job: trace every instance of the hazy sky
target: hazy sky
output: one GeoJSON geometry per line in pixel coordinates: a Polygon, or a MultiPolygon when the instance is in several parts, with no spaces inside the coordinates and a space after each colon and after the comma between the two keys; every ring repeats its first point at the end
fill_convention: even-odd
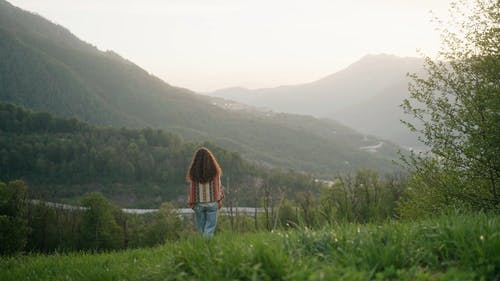
{"type": "Polygon", "coordinates": [[[252,88],[309,82],[338,71],[367,54],[387,53],[402,56],[417,56],[417,48],[432,56],[439,48],[439,33],[434,30],[436,25],[430,22],[431,16],[430,11],[442,18],[446,17],[450,0],[212,0],[7,0],[14,5],[39,14],[54,22],[64,26],[80,38],[104,50],[112,50],[173,85],[185,87],[197,91],[206,91],[233,86],[243,86],[252,88]]]}

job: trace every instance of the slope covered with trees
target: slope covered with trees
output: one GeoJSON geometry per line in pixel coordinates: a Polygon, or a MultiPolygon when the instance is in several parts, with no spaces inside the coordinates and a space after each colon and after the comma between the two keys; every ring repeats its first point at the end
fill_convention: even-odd
{"type": "Polygon", "coordinates": [[[104,52],[78,39],[67,30],[40,17],[17,8],[4,1],[0,0],[0,75],[0,100],[14,103],[39,111],[43,111],[70,118],[75,117],[85,121],[104,126],[142,128],[147,127],[163,129],[180,134],[183,138],[196,141],[207,140],[227,149],[240,152],[244,158],[274,166],[287,167],[323,175],[359,168],[371,168],[381,171],[387,171],[393,168],[391,160],[397,158],[397,147],[386,142],[383,149],[374,154],[358,149],[365,146],[375,145],[381,141],[374,138],[367,138],[335,122],[293,115],[252,113],[247,111],[229,110],[219,104],[214,104],[211,98],[195,94],[189,90],[171,86],[110,51],[104,52]]]}
{"type": "Polygon", "coordinates": [[[254,203],[255,191],[251,183],[257,178],[264,179],[277,185],[290,186],[290,191],[315,190],[315,185],[309,176],[288,171],[270,170],[258,167],[242,159],[238,153],[225,150],[207,142],[201,143],[185,142],[177,135],[149,128],[137,130],[123,128],[119,129],[95,127],[77,120],[57,118],[47,113],[35,113],[11,104],[0,103],[0,181],[6,182],[17,179],[24,179],[30,186],[30,196],[53,200],[75,202],[86,192],[98,191],[123,206],[157,207],[161,202],[179,200],[178,205],[183,205],[186,190],[185,177],[193,152],[197,146],[203,145],[211,148],[224,168],[224,185],[229,179],[231,187],[241,189],[238,201],[242,204],[254,203]]]}

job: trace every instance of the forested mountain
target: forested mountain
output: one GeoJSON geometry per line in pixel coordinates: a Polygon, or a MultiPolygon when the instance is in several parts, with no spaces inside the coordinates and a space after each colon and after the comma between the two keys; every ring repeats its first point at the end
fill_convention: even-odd
{"type": "Polygon", "coordinates": [[[368,134],[384,138],[404,146],[413,146],[417,145],[415,136],[411,135],[407,129],[398,122],[404,116],[399,106],[404,98],[408,97],[408,82],[407,73],[421,72],[423,61],[417,58],[402,58],[390,55],[380,54],[382,55],[368,55],[349,66],[345,69],[316,81],[305,84],[272,88],[250,90],[243,88],[231,88],[223,89],[210,93],[211,95],[277,111],[312,115],[318,117],[331,118],[359,131],[368,134]]]}
{"type": "Polygon", "coordinates": [[[183,142],[179,136],[159,130],[149,128],[141,129],[122,129],[96,127],[74,119],[57,118],[48,113],[28,111],[12,104],[0,103],[0,182],[6,182],[16,179],[23,179],[28,183],[31,197],[57,201],[76,202],[87,192],[99,191],[122,206],[149,207],[156,207],[164,201],[177,201],[181,207],[185,201],[186,189],[185,175],[193,152],[197,146],[204,145],[213,150],[224,170],[223,183],[233,189],[238,189],[241,197],[237,200],[242,204],[253,204],[259,187],[252,184],[258,178],[270,184],[285,187],[292,193],[308,190],[312,191],[316,190],[313,180],[310,176],[289,171],[264,169],[242,159],[239,154],[222,149],[210,143],[199,143],[183,142]]]}
{"type": "Polygon", "coordinates": [[[330,176],[341,171],[363,168],[372,168],[379,171],[393,170],[392,160],[397,158],[397,147],[387,142],[373,153],[359,148],[377,145],[381,140],[364,136],[333,121],[295,115],[266,113],[246,110],[232,110],[209,97],[196,94],[189,90],[171,86],[150,74],[131,62],[110,51],[102,52],[77,38],[67,30],[40,17],[17,8],[4,1],[0,0],[0,100],[17,104],[35,110],[48,112],[65,117],[75,117],[94,124],[117,127],[143,128],[148,127],[163,129],[180,134],[183,138],[196,141],[207,140],[227,149],[240,152],[244,158],[267,165],[285,167],[330,176]]]}

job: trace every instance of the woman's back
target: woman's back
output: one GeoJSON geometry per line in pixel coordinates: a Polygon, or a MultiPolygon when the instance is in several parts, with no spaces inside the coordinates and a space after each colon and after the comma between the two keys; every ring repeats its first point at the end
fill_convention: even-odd
{"type": "Polygon", "coordinates": [[[191,184],[191,190],[192,195],[191,202],[193,203],[197,203],[216,202],[221,200],[223,196],[221,194],[220,179],[217,177],[210,181],[205,183],[193,182],[191,184]]]}
{"type": "Polygon", "coordinates": [[[222,171],[217,161],[212,153],[206,148],[200,148],[195,153],[188,171],[187,180],[189,183],[188,204],[195,212],[195,225],[197,229],[203,236],[208,237],[213,236],[216,227],[218,210],[222,205],[222,201],[224,194],[220,179],[222,171]]]}

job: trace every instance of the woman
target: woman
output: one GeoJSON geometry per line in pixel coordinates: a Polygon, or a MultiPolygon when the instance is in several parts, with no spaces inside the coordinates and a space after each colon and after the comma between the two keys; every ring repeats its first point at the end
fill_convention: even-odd
{"type": "Polygon", "coordinates": [[[214,155],[206,148],[202,147],[195,152],[187,174],[187,180],[189,184],[188,202],[187,205],[195,211],[195,221],[196,229],[205,237],[212,237],[214,233],[217,221],[217,214],[222,205],[221,201],[224,197],[224,193],[220,178],[222,175],[222,171],[214,155]]]}

